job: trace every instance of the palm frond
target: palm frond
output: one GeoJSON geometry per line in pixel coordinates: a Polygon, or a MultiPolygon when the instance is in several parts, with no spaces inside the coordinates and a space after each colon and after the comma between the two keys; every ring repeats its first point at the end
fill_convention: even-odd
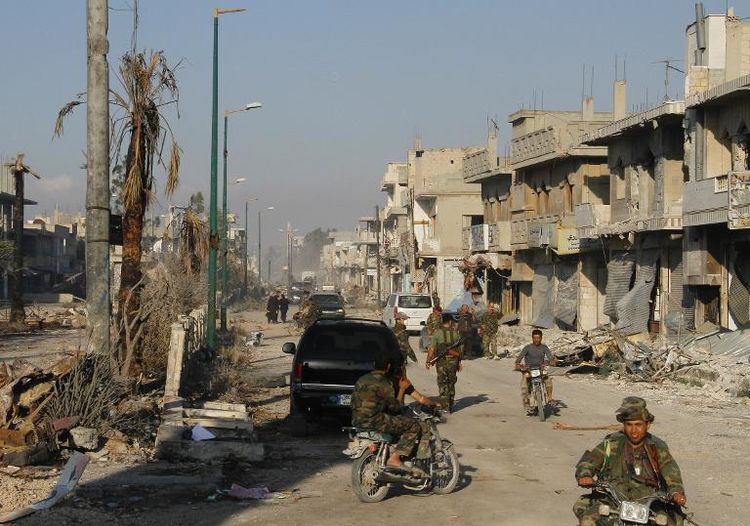
{"type": "Polygon", "coordinates": [[[64,131],[64,119],[73,112],[74,108],[81,104],[86,103],[83,99],[83,95],[79,94],[77,98],[65,104],[59,111],[55,123],[53,133],[53,137],[60,137],[64,131]]]}

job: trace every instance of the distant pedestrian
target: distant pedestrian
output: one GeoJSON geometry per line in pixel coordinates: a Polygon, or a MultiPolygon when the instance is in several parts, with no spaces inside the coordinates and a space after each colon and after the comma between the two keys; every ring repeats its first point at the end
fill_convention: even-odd
{"type": "Polygon", "coordinates": [[[269,296],[267,303],[267,309],[266,313],[267,319],[269,323],[277,323],[279,305],[278,298],[275,292],[269,296]]]}
{"type": "Polygon", "coordinates": [[[463,342],[463,357],[469,357],[473,355],[473,341],[472,336],[473,324],[475,318],[471,308],[468,304],[462,304],[458,312],[457,326],[456,327],[463,342]]]}
{"type": "Polygon", "coordinates": [[[417,362],[417,358],[409,342],[409,336],[406,328],[405,321],[409,317],[403,313],[399,313],[396,318],[393,330],[398,342],[403,358],[404,365],[407,365],[407,358],[412,360],[413,362],[417,362]]]}
{"type": "Polygon", "coordinates": [[[289,307],[289,301],[283,293],[282,293],[278,301],[280,314],[282,323],[287,323],[287,315],[289,307]]]}
{"type": "Polygon", "coordinates": [[[486,359],[499,359],[497,348],[497,338],[500,316],[496,309],[494,304],[490,303],[486,312],[481,318],[480,323],[480,335],[482,338],[484,353],[486,359]]]}

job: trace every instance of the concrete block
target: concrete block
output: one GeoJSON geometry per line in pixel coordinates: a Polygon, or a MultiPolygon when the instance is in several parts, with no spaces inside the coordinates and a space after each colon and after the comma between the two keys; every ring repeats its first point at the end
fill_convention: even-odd
{"type": "Polygon", "coordinates": [[[183,411],[183,416],[191,418],[215,418],[229,420],[237,420],[244,421],[248,420],[248,413],[245,411],[230,411],[214,409],[195,409],[185,408],[183,411]]]}
{"type": "Polygon", "coordinates": [[[204,462],[220,462],[230,458],[234,458],[252,462],[263,461],[265,452],[262,444],[249,442],[213,440],[197,442],[186,440],[161,440],[157,438],[155,456],[161,459],[173,461],[182,460],[188,460],[204,462]]]}
{"type": "Polygon", "coordinates": [[[230,411],[246,412],[246,406],[243,404],[230,403],[226,403],[210,401],[207,401],[200,404],[200,407],[204,409],[212,409],[230,411]]]}
{"type": "Polygon", "coordinates": [[[70,434],[75,448],[90,451],[98,449],[99,445],[99,431],[93,428],[81,427],[76,427],[70,430],[70,434]]]}

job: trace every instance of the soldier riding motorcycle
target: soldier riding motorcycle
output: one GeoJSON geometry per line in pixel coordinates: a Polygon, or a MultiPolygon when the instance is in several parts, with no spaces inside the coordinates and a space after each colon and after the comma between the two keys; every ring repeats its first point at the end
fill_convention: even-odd
{"type": "Polygon", "coordinates": [[[391,434],[347,428],[350,432],[352,440],[344,453],[354,460],[351,473],[352,488],[357,496],[362,502],[369,503],[379,502],[385,498],[390,487],[396,484],[413,491],[431,490],[434,494],[449,494],[457,487],[460,471],[458,457],[451,441],[442,439],[436,425],[441,419],[439,410],[424,411],[427,405],[419,409],[412,409],[423,430],[416,452],[405,461],[401,469],[394,469],[388,466],[387,461],[394,448],[394,438],[391,434]]]}
{"type": "Polygon", "coordinates": [[[623,424],[623,430],[609,435],[594,448],[585,452],[576,467],[576,480],[581,487],[592,488],[591,494],[582,496],[575,504],[573,510],[579,521],[580,526],[605,526],[647,524],[657,524],[663,526],[681,526],[686,517],[681,508],[686,502],[680,470],[666,443],[648,432],[654,417],[647,409],[645,400],[638,397],[626,397],[616,413],[617,420],[623,424]]]}

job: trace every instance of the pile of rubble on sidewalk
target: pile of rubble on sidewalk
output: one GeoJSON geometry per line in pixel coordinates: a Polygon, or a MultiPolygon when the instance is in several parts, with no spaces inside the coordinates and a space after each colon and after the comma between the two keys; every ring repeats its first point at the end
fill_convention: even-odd
{"type": "Polygon", "coordinates": [[[144,454],[154,440],[158,423],[158,392],[147,395],[134,395],[112,379],[107,357],[71,354],[46,369],[40,369],[23,360],[0,364],[0,465],[18,467],[41,464],[69,456],[72,451],[92,451],[101,457],[113,451],[120,454],[133,449],[144,454]]]}
{"type": "MultiPolygon", "coordinates": [[[[726,392],[735,396],[750,397],[750,329],[731,331],[722,329],[711,324],[706,324],[694,332],[670,338],[643,333],[626,336],[613,329],[601,327],[583,333],[549,329],[544,329],[544,340],[558,360],[558,374],[598,372],[603,375],[615,375],[622,379],[640,382],[661,382],[667,380],[726,392]]],[[[498,347],[514,357],[530,340],[530,327],[502,325],[498,333],[498,347]]]]}

